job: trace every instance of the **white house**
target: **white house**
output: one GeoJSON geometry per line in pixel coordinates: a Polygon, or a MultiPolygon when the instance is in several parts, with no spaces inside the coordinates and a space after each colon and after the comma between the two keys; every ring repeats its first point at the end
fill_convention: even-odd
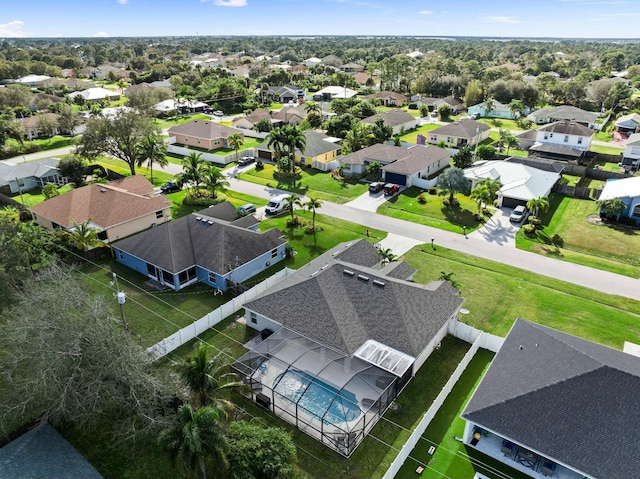
{"type": "Polygon", "coordinates": [[[311,68],[312,68],[322,63],[322,60],[316,57],[311,57],[303,61],[303,63],[306,67],[311,68]]]}
{"type": "Polygon", "coordinates": [[[531,146],[529,151],[541,156],[563,159],[571,158],[573,159],[581,157],[590,148],[594,132],[595,131],[577,122],[563,120],[542,127],[536,131],[535,143],[531,146]]]}
{"type": "Polygon", "coordinates": [[[606,182],[599,199],[601,201],[609,200],[617,198],[621,199],[625,205],[625,210],[621,213],[621,217],[629,217],[640,223],[640,177],[631,177],[622,179],[611,179],[606,182]]]}
{"type": "Polygon", "coordinates": [[[635,133],[629,136],[624,152],[621,166],[627,171],[637,171],[640,167],[640,133],[635,133]]]}
{"type": "Polygon", "coordinates": [[[312,94],[315,101],[330,101],[334,99],[346,99],[351,98],[357,95],[357,91],[351,89],[343,86],[328,86],[312,94]]]}
{"type": "Polygon", "coordinates": [[[480,117],[510,119],[516,119],[521,115],[517,112],[514,112],[507,106],[496,100],[493,100],[491,110],[487,111],[487,101],[472,106],[468,108],[469,115],[476,115],[480,117]]]}
{"type": "Polygon", "coordinates": [[[84,98],[85,101],[96,101],[104,99],[114,100],[118,100],[120,98],[120,94],[117,92],[98,87],[93,88],[89,88],[85,90],[74,92],[69,95],[70,98],[74,99],[78,96],[84,98]]]}

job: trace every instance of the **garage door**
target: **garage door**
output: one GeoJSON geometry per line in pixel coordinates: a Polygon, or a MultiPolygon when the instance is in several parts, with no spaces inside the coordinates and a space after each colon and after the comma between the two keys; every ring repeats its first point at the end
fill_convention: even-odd
{"type": "Polygon", "coordinates": [[[523,205],[526,206],[526,201],[512,198],[504,197],[503,199],[502,206],[505,207],[510,208],[514,208],[519,205],[523,205]]]}
{"type": "Polygon", "coordinates": [[[257,150],[258,156],[258,158],[266,160],[271,160],[272,158],[272,152],[268,150],[257,150]]]}
{"type": "Polygon", "coordinates": [[[406,186],[407,181],[406,179],[406,175],[402,175],[400,174],[387,172],[385,175],[385,182],[390,183],[395,183],[400,185],[401,186],[406,186]]]}

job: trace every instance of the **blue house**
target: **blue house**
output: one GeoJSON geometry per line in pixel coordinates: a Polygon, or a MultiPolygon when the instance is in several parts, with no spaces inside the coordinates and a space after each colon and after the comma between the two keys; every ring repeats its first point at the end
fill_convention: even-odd
{"type": "Polygon", "coordinates": [[[609,179],[606,183],[598,200],[603,201],[619,198],[625,205],[625,209],[621,212],[620,217],[628,217],[640,223],[640,177],[631,177],[620,179],[609,179]]]}
{"type": "Polygon", "coordinates": [[[233,284],[240,283],[263,271],[272,265],[284,259],[286,243],[281,232],[275,228],[261,233],[256,230],[258,220],[251,215],[237,218],[236,210],[231,203],[225,202],[197,213],[163,224],[117,242],[112,245],[116,261],[170,288],[177,290],[194,283],[201,282],[224,292],[233,284]]]}
{"type": "Polygon", "coordinates": [[[468,108],[468,112],[470,116],[476,116],[482,118],[486,117],[487,118],[515,119],[519,117],[519,113],[511,111],[508,106],[503,104],[497,100],[493,100],[492,110],[487,111],[486,101],[475,105],[468,108]]]}

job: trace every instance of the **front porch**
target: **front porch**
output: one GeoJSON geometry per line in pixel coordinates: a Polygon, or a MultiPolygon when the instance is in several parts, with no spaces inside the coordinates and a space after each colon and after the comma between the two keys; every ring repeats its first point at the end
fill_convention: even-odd
{"type": "Polygon", "coordinates": [[[583,479],[583,475],[529,450],[523,446],[513,443],[501,437],[467,423],[467,431],[472,427],[465,444],[515,469],[536,479],[546,479],[550,477],[560,479],[583,479]]]}

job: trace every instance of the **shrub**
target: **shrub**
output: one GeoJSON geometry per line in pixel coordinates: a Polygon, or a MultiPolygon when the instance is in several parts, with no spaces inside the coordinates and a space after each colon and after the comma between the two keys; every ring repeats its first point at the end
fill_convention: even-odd
{"type": "Polygon", "coordinates": [[[257,160],[255,165],[255,169],[258,171],[264,169],[264,164],[261,160],[257,160]]]}
{"type": "Polygon", "coordinates": [[[226,197],[224,195],[220,195],[216,198],[211,198],[207,196],[195,197],[189,194],[183,198],[183,204],[187,205],[198,206],[210,206],[218,204],[226,201],[226,197]]]}
{"type": "Polygon", "coordinates": [[[529,237],[535,237],[536,235],[536,229],[534,225],[530,224],[527,224],[522,227],[522,231],[523,230],[525,235],[529,237]]]}
{"type": "Polygon", "coordinates": [[[435,187],[430,187],[428,190],[428,194],[432,195],[436,195],[437,193],[437,188],[435,187]]]}
{"type": "Polygon", "coordinates": [[[417,110],[418,108],[418,107],[417,103],[413,103],[413,102],[408,104],[408,109],[413,110],[417,110]]]}
{"type": "Polygon", "coordinates": [[[417,198],[418,203],[422,204],[426,204],[427,200],[424,194],[420,194],[417,198]]]}

